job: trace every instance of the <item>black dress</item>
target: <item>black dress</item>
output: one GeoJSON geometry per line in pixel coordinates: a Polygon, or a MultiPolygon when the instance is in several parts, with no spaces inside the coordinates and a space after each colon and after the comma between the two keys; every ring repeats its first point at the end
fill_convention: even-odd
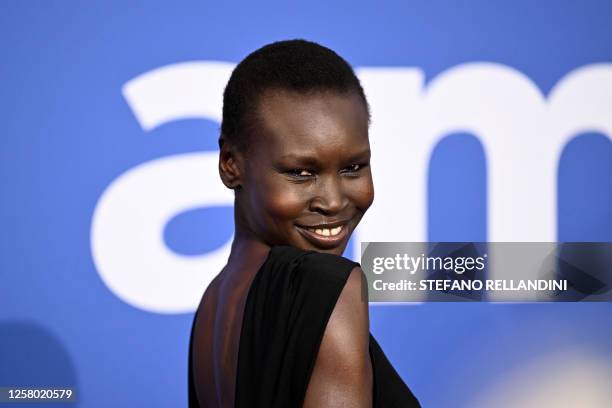
{"type": "MultiPolygon", "coordinates": [[[[274,246],[270,251],[267,258],[256,275],[248,292],[243,318],[239,347],[235,401],[235,408],[254,407],[277,408],[301,407],[326,326],[335,305],[352,269],[359,264],[336,255],[302,250],[288,246],[274,246]]],[[[370,333],[369,348],[373,371],[373,407],[398,408],[420,407],[420,404],[389,362],[374,337],[370,333]]],[[[192,344],[190,340],[189,365],[189,407],[198,407],[192,376],[191,352],[192,344]]]]}

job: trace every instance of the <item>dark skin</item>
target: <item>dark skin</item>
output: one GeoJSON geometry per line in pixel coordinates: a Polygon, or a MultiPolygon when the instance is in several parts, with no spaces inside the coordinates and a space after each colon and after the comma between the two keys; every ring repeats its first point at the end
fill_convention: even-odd
{"type": "MultiPolygon", "coordinates": [[[[373,201],[374,194],[369,162],[368,115],[363,101],[357,94],[327,91],[302,94],[284,90],[268,90],[261,98],[257,111],[257,143],[250,143],[245,151],[225,140],[220,151],[219,170],[223,184],[235,191],[235,235],[227,265],[208,287],[199,308],[194,334],[194,377],[200,403],[206,407],[233,407],[238,349],[243,310],[250,284],[273,245],[289,245],[303,249],[342,255],[354,230],[373,201]]],[[[356,267],[351,273],[327,324],[305,396],[304,407],[372,407],[372,368],[369,353],[369,327],[367,299],[363,295],[366,288],[362,270],[356,267]]]]}

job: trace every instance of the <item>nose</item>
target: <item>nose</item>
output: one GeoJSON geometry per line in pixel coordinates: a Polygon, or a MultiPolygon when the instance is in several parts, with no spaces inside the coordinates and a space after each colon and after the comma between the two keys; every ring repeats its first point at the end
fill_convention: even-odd
{"type": "Polygon", "coordinates": [[[315,193],[310,203],[310,207],[311,211],[318,212],[324,214],[336,214],[342,211],[348,204],[348,198],[343,190],[342,181],[337,177],[330,176],[328,177],[321,177],[317,180],[315,193]]]}

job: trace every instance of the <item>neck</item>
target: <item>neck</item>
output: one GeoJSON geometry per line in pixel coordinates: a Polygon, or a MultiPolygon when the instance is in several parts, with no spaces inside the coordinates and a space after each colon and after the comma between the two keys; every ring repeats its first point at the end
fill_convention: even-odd
{"type": "Polygon", "coordinates": [[[232,243],[230,255],[228,261],[228,265],[235,266],[259,264],[263,262],[271,247],[252,233],[240,210],[239,200],[235,200],[234,211],[234,221],[235,225],[234,238],[232,243]]]}
{"type": "Polygon", "coordinates": [[[232,243],[230,255],[228,261],[228,265],[240,265],[246,263],[251,264],[255,260],[265,258],[270,250],[270,246],[259,240],[237,227],[235,231],[234,239],[232,243]]]}

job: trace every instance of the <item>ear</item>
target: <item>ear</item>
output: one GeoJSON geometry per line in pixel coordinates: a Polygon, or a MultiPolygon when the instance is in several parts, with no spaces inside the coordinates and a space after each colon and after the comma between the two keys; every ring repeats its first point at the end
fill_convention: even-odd
{"type": "Polygon", "coordinates": [[[225,186],[231,189],[237,189],[241,187],[242,177],[241,169],[240,168],[241,156],[236,147],[221,136],[219,139],[220,150],[219,159],[219,164],[218,166],[221,179],[225,186]]]}

